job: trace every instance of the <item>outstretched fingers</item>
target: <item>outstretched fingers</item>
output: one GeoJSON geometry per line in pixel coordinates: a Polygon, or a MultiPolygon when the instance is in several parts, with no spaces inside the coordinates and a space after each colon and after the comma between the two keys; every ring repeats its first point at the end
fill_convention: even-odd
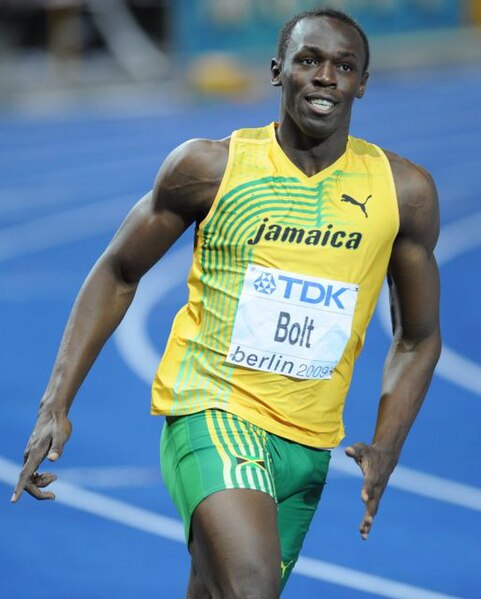
{"type": "Polygon", "coordinates": [[[52,483],[57,477],[51,473],[46,473],[38,474],[37,469],[44,457],[36,457],[35,452],[31,452],[28,456],[24,465],[20,473],[19,478],[11,499],[11,503],[16,503],[20,498],[24,490],[37,499],[55,499],[55,495],[51,492],[44,492],[40,490],[52,483]]]}
{"type": "Polygon", "coordinates": [[[35,492],[31,493],[37,479],[37,469],[45,457],[52,442],[47,438],[41,439],[37,439],[35,431],[31,436],[24,454],[24,464],[19,476],[15,489],[11,498],[11,502],[16,504],[25,489],[35,497],[35,492]]]}
{"type": "Polygon", "coordinates": [[[361,537],[363,540],[367,540],[369,534],[372,526],[373,520],[373,516],[366,509],[366,511],[359,527],[359,532],[360,530],[361,537]]]}
{"type": "Polygon", "coordinates": [[[56,475],[52,473],[38,473],[36,470],[42,459],[35,459],[30,453],[20,473],[19,478],[11,499],[11,503],[16,503],[19,499],[24,490],[37,499],[41,500],[48,499],[55,499],[55,494],[49,491],[40,490],[48,486],[57,479],[56,475]]]}
{"type": "Polygon", "coordinates": [[[361,498],[366,507],[364,515],[359,528],[363,540],[367,540],[369,532],[371,530],[374,518],[378,510],[380,499],[382,494],[382,490],[377,484],[376,486],[367,474],[364,480],[364,484],[361,493],[361,498]]]}
{"type": "Polygon", "coordinates": [[[19,476],[17,484],[11,498],[11,503],[16,503],[20,498],[24,490],[37,499],[55,499],[54,493],[50,491],[44,491],[40,490],[50,485],[56,479],[55,475],[48,473],[39,474],[37,471],[43,460],[47,457],[51,461],[55,461],[61,456],[65,442],[68,440],[71,432],[71,424],[67,421],[62,428],[58,428],[55,432],[49,431],[37,426],[29,440],[24,455],[24,464],[19,476]]]}
{"type": "Polygon", "coordinates": [[[359,528],[360,533],[363,540],[367,540],[369,534],[372,527],[373,521],[378,509],[379,502],[382,492],[378,487],[374,479],[370,462],[370,447],[363,443],[357,443],[354,445],[346,448],[345,452],[347,456],[352,458],[359,466],[364,476],[363,486],[361,492],[361,498],[366,507],[364,515],[359,528]]]}
{"type": "Polygon", "coordinates": [[[56,475],[52,473],[40,473],[34,472],[31,478],[31,482],[27,483],[25,489],[28,493],[34,497],[39,500],[55,500],[55,494],[50,491],[42,491],[41,489],[46,487],[57,479],[56,475]]]}
{"type": "Polygon", "coordinates": [[[381,498],[388,482],[390,476],[397,462],[397,455],[394,451],[360,443],[357,443],[345,449],[346,455],[354,459],[359,466],[364,476],[361,498],[365,506],[365,513],[360,525],[360,529],[361,537],[366,540],[373,524],[373,520],[378,510],[381,498]]]}

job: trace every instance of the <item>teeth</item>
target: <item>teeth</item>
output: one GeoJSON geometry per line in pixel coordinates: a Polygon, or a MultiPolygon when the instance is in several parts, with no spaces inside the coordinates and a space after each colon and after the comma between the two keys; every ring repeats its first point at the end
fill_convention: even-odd
{"type": "Polygon", "coordinates": [[[311,104],[325,108],[330,108],[334,106],[334,103],[330,101],[322,99],[311,99],[310,102],[311,104]]]}

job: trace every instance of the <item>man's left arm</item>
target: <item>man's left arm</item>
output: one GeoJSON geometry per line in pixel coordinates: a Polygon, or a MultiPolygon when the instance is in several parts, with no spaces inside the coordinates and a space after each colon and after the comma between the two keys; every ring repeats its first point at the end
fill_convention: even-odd
{"type": "Polygon", "coordinates": [[[371,444],[358,443],[346,449],[346,454],[357,462],[363,472],[364,480],[361,497],[365,505],[365,513],[360,526],[360,532],[363,539],[367,539],[384,490],[397,463],[405,440],[422,404],[440,354],[441,344],[439,321],[439,275],[433,251],[438,237],[439,227],[439,215],[436,188],[429,174],[422,169],[403,159],[390,155],[400,210],[400,230],[393,246],[388,275],[393,326],[393,341],[384,366],[381,394],[375,430],[371,444]]]}

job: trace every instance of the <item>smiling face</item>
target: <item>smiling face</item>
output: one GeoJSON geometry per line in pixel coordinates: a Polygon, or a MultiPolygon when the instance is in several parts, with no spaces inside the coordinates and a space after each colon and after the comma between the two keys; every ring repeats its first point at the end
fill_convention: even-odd
{"type": "Polygon", "coordinates": [[[368,74],[364,72],[365,56],[363,44],[359,33],[349,25],[338,20],[328,17],[310,17],[299,21],[293,30],[282,63],[275,59],[272,64],[272,84],[283,88],[281,106],[280,127],[284,132],[300,138],[305,137],[322,140],[336,133],[343,137],[347,136],[350,124],[351,110],[354,99],[362,97],[367,82],[368,74]]]}

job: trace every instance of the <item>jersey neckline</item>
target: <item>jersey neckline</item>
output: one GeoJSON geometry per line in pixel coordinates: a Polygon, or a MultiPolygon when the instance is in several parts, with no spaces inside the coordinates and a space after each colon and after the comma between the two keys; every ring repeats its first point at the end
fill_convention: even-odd
{"type": "Polygon", "coordinates": [[[341,165],[345,162],[351,137],[349,135],[344,153],[331,164],[311,176],[306,174],[291,161],[280,145],[277,138],[276,130],[279,125],[277,122],[272,122],[268,127],[270,137],[277,151],[275,154],[274,159],[279,165],[282,172],[288,172],[297,178],[312,183],[318,182],[332,174],[335,170],[340,169],[342,170],[341,165]]]}

